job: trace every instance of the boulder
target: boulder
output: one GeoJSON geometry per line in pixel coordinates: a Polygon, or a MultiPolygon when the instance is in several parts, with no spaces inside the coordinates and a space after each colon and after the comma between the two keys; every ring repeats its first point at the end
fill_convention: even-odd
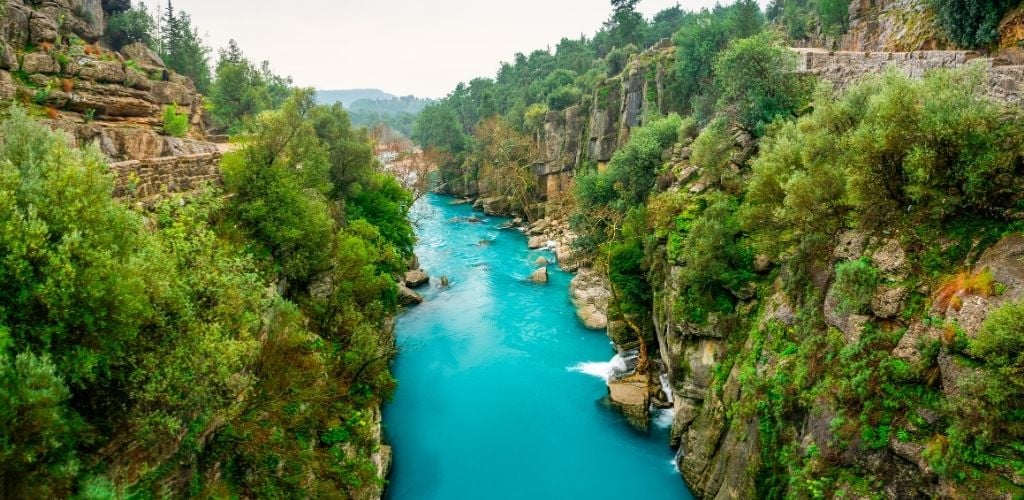
{"type": "Polygon", "coordinates": [[[164,148],[161,156],[188,156],[198,154],[204,154],[213,153],[218,151],[217,145],[213,143],[209,142],[185,138],[163,137],[164,143],[164,148]]]}
{"type": "Polygon", "coordinates": [[[120,159],[131,160],[138,160],[161,157],[165,147],[163,138],[151,129],[131,127],[118,127],[108,129],[107,133],[119,153],[120,159]]]}
{"type": "Polygon", "coordinates": [[[137,62],[139,66],[148,71],[161,70],[166,66],[161,57],[154,51],[141,42],[137,42],[123,47],[120,52],[125,58],[137,62]]]}
{"type": "Polygon", "coordinates": [[[417,269],[406,272],[404,276],[404,282],[407,287],[414,289],[426,285],[430,280],[429,276],[424,271],[417,269]]]}
{"type": "Polygon", "coordinates": [[[908,294],[908,289],[904,287],[893,287],[884,285],[879,287],[871,302],[871,308],[875,315],[880,318],[887,319],[895,317],[900,313],[902,309],[908,294]]]}
{"type": "Polygon", "coordinates": [[[871,257],[873,264],[881,273],[884,278],[893,281],[900,281],[907,278],[909,271],[905,253],[898,240],[891,238],[886,241],[871,257]]]}
{"type": "Polygon", "coordinates": [[[122,64],[118,62],[84,59],[85,62],[80,64],[76,74],[81,78],[101,83],[123,84],[127,78],[122,64]]]}
{"type": "Polygon", "coordinates": [[[576,258],[569,244],[565,243],[561,243],[556,246],[555,251],[557,260],[561,269],[568,272],[576,271],[580,266],[580,262],[576,258]]]}
{"type": "Polygon", "coordinates": [[[48,54],[39,52],[24,54],[21,66],[22,71],[28,74],[56,74],[60,72],[60,67],[58,63],[53,57],[48,54]]]}
{"type": "Polygon", "coordinates": [[[834,258],[841,260],[854,260],[860,258],[864,251],[868,241],[868,235],[862,231],[850,230],[841,234],[837,245],[834,250],[834,258]]]}
{"type": "Polygon", "coordinates": [[[6,101],[14,99],[16,95],[16,88],[14,84],[13,79],[7,71],[0,70],[0,101],[6,101]]]}
{"type": "Polygon", "coordinates": [[[601,274],[591,268],[584,268],[579,271],[570,283],[570,298],[577,311],[577,315],[587,328],[594,329],[604,329],[608,327],[608,304],[611,295],[607,281],[601,274]]]}
{"type": "Polygon", "coordinates": [[[408,306],[421,304],[424,300],[419,294],[405,286],[403,283],[398,286],[399,296],[399,302],[401,305],[408,306]]]}
{"type": "Polygon", "coordinates": [[[29,19],[28,30],[29,42],[37,45],[48,42],[54,42],[58,35],[58,24],[55,18],[40,11],[33,11],[29,19]]]}
{"type": "Polygon", "coordinates": [[[536,266],[540,267],[544,267],[548,265],[549,265],[549,263],[548,259],[542,256],[536,259],[535,264],[536,266]]]}
{"type": "Polygon", "coordinates": [[[921,348],[924,343],[935,341],[940,339],[940,331],[934,328],[926,326],[922,323],[918,321],[911,325],[901,339],[898,345],[892,352],[893,356],[900,358],[910,363],[916,363],[921,361],[921,348]]]}
{"type": "Polygon", "coordinates": [[[7,43],[0,39],[0,69],[8,70],[18,69],[18,62],[14,51],[7,43]]]}
{"type": "Polygon", "coordinates": [[[528,244],[528,248],[533,249],[537,249],[545,247],[547,244],[547,238],[543,235],[537,235],[539,236],[534,236],[529,239],[528,244]]]}
{"type": "Polygon", "coordinates": [[[482,208],[485,214],[495,216],[509,215],[511,212],[511,204],[509,198],[504,196],[497,196],[495,197],[485,198],[481,200],[482,208]]]}
{"type": "Polygon", "coordinates": [[[76,82],[73,97],[68,103],[70,110],[78,112],[85,112],[89,110],[95,110],[98,116],[113,117],[154,117],[158,112],[160,108],[150,101],[151,97],[147,93],[129,88],[122,85],[104,84],[81,80],[76,82]]]}
{"type": "Polygon", "coordinates": [[[650,391],[649,377],[645,374],[632,374],[624,377],[611,379],[608,383],[609,391],[609,397],[614,407],[621,411],[631,425],[640,430],[646,431],[648,427],[649,415],[650,391]]]}
{"type": "Polygon", "coordinates": [[[537,284],[546,284],[549,280],[549,276],[547,267],[541,267],[532,273],[530,277],[530,281],[537,284]]]}
{"type": "Polygon", "coordinates": [[[193,94],[184,86],[178,83],[161,81],[152,81],[152,88],[150,92],[155,102],[162,105],[175,104],[186,107],[190,107],[193,102],[193,94]]]}

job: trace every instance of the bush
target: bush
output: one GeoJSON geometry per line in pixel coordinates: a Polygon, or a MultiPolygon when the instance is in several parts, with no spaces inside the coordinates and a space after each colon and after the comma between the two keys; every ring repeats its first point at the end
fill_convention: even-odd
{"type": "Polygon", "coordinates": [[[837,300],[837,312],[844,314],[861,314],[866,312],[873,298],[880,281],[878,270],[872,266],[870,259],[865,258],[852,261],[842,262],[836,266],[836,278],[832,291],[837,300]]]}
{"type": "Polygon", "coordinates": [[[727,120],[720,118],[713,121],[704,129],[693,143],[691,161],[695,166],[699,167],[705,178],[713,181],[719,185],[723,185],[734,149],[735,140],[730,132],[727,120]]]}
{"type": "Polygon", "coordinates": [[[560,111],[579,103],[582,96],[581,92],[572,85],[566,85],[557,89],[547,96],[547,104],[551,109],[560,111]]]}
{"type": "Polygon", "coordinates": [[[810,88],[803,77],[796,73],[797,55],[782,44],[781,40],[768,31],[751,37],[731,42],[715,61],[715,84],[720,93],[719,108],[727,110],[746,129],[757,135],[763,135],[768,124],[779,118],[793,118],[798,109],[805,105],[810,94],[810,88]]]}
{"type": "Polygon", "coordinates": [[[147,11],[137,8],[133,8],[125,11],[113,14],[108,21],[106,34],[112,49],[119,50],[129,44],[140,42],[150,47],[154,46],[155,22],[147,11]]]}
{"type": "Polygon", "coordinates": [[[976,338],[971,341],[969,350],[971,354],[985,360],[990,367],[1009,370],[1008,375],[1013,375],[1016,380],[1024,380],[1020,378],[1024,373],[1024,302],[1013,302],[1005,305],[991,312],[985,320],[976,338]]]}
{"type": "Polygon", "coordinates": [[[998,26],[1006,12],[1020,3],[1015,0],[931,0],[936,12],[937,22],[951,40],[962,48],[972,49],[990,46],[997,42],[999,38],[998,26]]]}
{"type": "Polygon", "coordinates": [[[179,113],[176,105],[169,105],[164,107],[163,120],[163,130],[165,134],[175,137],[183,137],[189,132],[189,118],[187,114],[183,113],[179,113]]]}
{"type": "Polygon", "coordinates": [[[759,155],[754,159],[742,215],[744,223],[764,252],[775,253],[795,247],[803,241],[833,238],[839,229],[855,224],[867,229],[892,224],[895,217],[908,217],[915,224],[940,224],[952,217],[989,216],[1013,206],[1013,179],[1020,175],[1024,153],[1020,120],[1007,120],[998,106],[983,95],[980,73],[974,70],[932,71],[920,82],[892,72],[861,82],[835,99],[830,91],[820,90],[813,105],[814,111],[795,122],[778,124],[761,142],[759,155]]]}

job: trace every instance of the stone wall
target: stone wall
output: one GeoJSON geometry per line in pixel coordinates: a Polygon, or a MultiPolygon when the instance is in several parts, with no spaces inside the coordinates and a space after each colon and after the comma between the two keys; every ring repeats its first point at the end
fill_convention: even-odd
{"type": "Polygon", "coordinates": [[[195,192],[209,185],[218,185],[222,183],[222,177],[219,168],[221,153],[210,153],[127,161],[111,164],[110,169],[116,176],[114,196],[118,198],[132,200],[146,205],[150,205],[171,195],[195,192]]]}
{"type": "Polygon", "coordinates": [[[829,51],[820,49],[794,49],[800,57],[798,71],[815,75],[834,84],[840,89],[848,87],[866,75],[881,73],[891,66],[913,78],[920,78],[930,70],[942,68],[958,68],[970,65],[979,65],[985,70],[988,80],[987,87],[989,96],[1007,103],[1020,103],[1024,97],[1024,66],[1000,65],[998,60],[981,56],[975,52],[963,51],[870,52],[829,51]]]}

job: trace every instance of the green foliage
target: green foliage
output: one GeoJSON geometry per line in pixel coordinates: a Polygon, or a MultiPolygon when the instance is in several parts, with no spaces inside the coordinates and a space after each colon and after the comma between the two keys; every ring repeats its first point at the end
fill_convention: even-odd
{"type": "Polygon", "coordinates": [[[763,135],[767,125],[776,119],[794,117],[797,110],[805,104],[809,95],[808,88],[801,77],[796,76],[797,56],[769,31],[751,37],[732,41],[715,62],[715,84],[720,94],[719,107],[727,110],[737,122],[757,135],[763,135]]]}
{"type": "Polygon", "coordinates": [[[134,43],[142,43],[150,47],[155,46],[155,36],[156,26],[151,14],[142,8],[132,8],[125,11],[115,13],[108,18],[105,35],[114,50],[119,50],[125,46],[134,43]]]}
{"type": "Polygon", "coordinates": [[[266,61],[259,66],[246,59],[234,40],[230,40],[228,49],[222,50],[215,70],[216,80],[211,88],[208,102],[210,107],[213,120],[217,125],[233,133],[241,131],[246,121],[266,110],[275,109],[282,105],[290,93],[291,79],[275,75],[266,61]]]}
{"type": "Polygon", "coordinates": [[[188,114],[179,112],[176,105],[168,105],[164,107],[163,120],[163,130],[165,134],[175,137],[183,137],[189,132],[189,118],[188,114]]]}
{"type": "MultiPolygon", "coordinates": [[[[379,174],[373,177],[365,188],[351,198],[347,207],[350,220],[363,219],[378,229],[382,238],[391,244],[404,256],[412,255],[415,239],[415,235],[406,217],[412,202],[411,194],[402,187],[393,177],[379,174]]],[[[398,268],[389,270],[395,273],[399,273],[405,270],[398,268]]]]}
{"type": "Polygon", "coordinates": [[[800,41],[805,40],[819,34],[831,37],[837,37],[845,33],[849,26],[849,0],[773,0],[769,6],[767,12],[769,19],[785,28],[786,35],[792,40],[800,41]]]}
{"type": "Polygon", "coordinates": [[[1017,120],[1003,120],[996,105],[983,96],[977,71],[938,71],[917,81],[892,73],[859,84],[834,100],[829,92],[818,92],[813,113],[776,127],[762,140],[760,153],[754,161],[743,210],[745,224],[763,251],[774,253],[811,240],[821,240],[854,223],[869,229],[901,215],[914,218],[916,224],[938,224],[955,214],[986,214],[1008,205],[1011,197],[1007,184],[1019,167],[1022,150],[1017,120]]]}
{"type": "Polygon", "coordinates": [[[700,215],[676,231],[680,236],[681,244],[676,252],[670,251],[671,256],[681,267],[679,282],[684,300],[679,311],[687,320],[696,323],[704,323],[711,313],[731,314],[738,295],[742,296],[754,277],[752,252],[744,240],[739,221],[735,215],[739,205],[736,200],[719,193],[712,195],[701,203],[707,205],[700,215]]]}
{"type": "Polygon", "coordinates": [[[728,180],[728,167],[733,154],[735,141],[729,129],[728,121],[723,118],[718,118],[713,121],[703,130],[693,143],[691,161],[694,165],[700,168],[705,178],[712,180],[720,186],[726,184],[728,180]]]}
{"type": "Polygon", "coordinates": [[[211,79],[209,64],[209,47],[205,46],[197,29],[192,26],[191,18],[186,12],[176,12],[169,1],[161,19],[159,36],[160,40],[158,51],[167,68],[190,78],[201,93],[207,94],[210,89],[211,79]]]}
{"type": "Polygon", "coordinates": [[[0,281],[7,292],[0,299],[0,324],[5,325],[6,349],[14,363],[0,370],[7,376],[32,384],[21,389],[11,378],[0,384],[11,403],[3,407],[34,414],[33,419],[3,420],[3,435],[25,435],[24,446],[36,447],[25,463],[29,448],[13,449],[9,459],[22,464],[4,470],[21,470],[25,484],[11,488],[52,488],[51,494],[64,497],[72,486],[67,479],[77,474],[75,454],[83,452],[74,436],[88,436],[82,447],[110,440],[117,421],[125,434],[145,447],[176,435],[196,417],[197,409],[215,413],[234,403],[250,381],[242,370],[258,345],[254,341],[264,289],[250,262],[232,245],[219,240],[202,222],[208,217],[202,202],[181,211],[178,223],[145,230],[140,217],[111,198],[112,183],[99,150],[71,150],[64,137],[31,122],[17,108],[4,124],[0,149],[0,250],[0,281]]]}
{"type": "Polygon", "coordinates": [[[80,425],[66,406],[71,393],[57,373],[54,364],[45,356],[41,358],[29,352],[21,352],[13,359],[5,353],[0,355],[0,430],[0,476],[5,487],[5,494],[15,497],[31,497],[54,496],[67,489],[78,472],[78,463],[75,451],[75,434],[80,425]]]}
{"type": "Polygon", "coordinates": [[[556,110],[563,110],[578,103],[581,97],[581,92],[573,86],[567,85],[557,89],[547,96],[547,103],[550,108],[556,110]]]}
{"type": "Polygon", "coordinates": [[[524,124],[527,131],[539,131],[543,126],[547,115],[550,110],[546,105],[537,103],[529,106],[524,114],[524,124]]]}
{"type": "Polygon", "coordinates": [[[414,131],[413,137],[423,148],[434,148],[456,155],[464,150],[467,140],[463,131],[459,124],[458,118],[451,106],[443,103],[431,105],[424,109],[417,121],[414,131]]]}
{"type": "Polygon", "coordinates": [[[872,266],[870,259],[866,258],[839,263],[836,267],[836,280],[832,289],[837,301],[837,311],[843,314],[864,314],[870,304],[880,280],[878,270],[872,266]]]}
{"type": "Polygon", "coordinates": [[[727,7],[717,6],[712,10],[704,10],[684,16],[682,25],[673,37],[677,50],[676,65],[679,99],[688,106],[688,110],[694,113],[702,120],[707,119],[712,113],[712,108],[718,99],[714,85],[715,65],[721,51],[725,50],[731,40],[750,37],[760,32],[763,26],[763,17],[755,2],[745,0],[727,7]]]}
{"type": "Polygon", "coordinates": [[[983,48],[995,44],[999,39],[998,27],[1000,22],[1005,14],[1019,3],[1013,0],[931,0],[932,5],[936,12],[937,22],[951,40],[961,47],[969,49],[983,48]]]}

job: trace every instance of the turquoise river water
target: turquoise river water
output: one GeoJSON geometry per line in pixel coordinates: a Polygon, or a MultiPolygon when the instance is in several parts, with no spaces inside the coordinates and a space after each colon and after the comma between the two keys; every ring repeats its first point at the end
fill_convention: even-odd
{"type": "Polygon", "coordinates": [[[692,499],[673,465],[663,421],[646,435],[633,431],[616,412],[601,403],[608,390],[601,374],[614,352],[604,333],[584,329],[576,317],[566,291],[572,276],[550,265],[551,283],[539,286],[526,282],[539,255],[555,260],[550,251],[527,251],[525,238],[519,231],[498,229],[507,220],[490,217],[480,224],[464,221],[475,213],[468,205],[451,206],[449,198],[431,194],[416,206],[413,216],[418,222],[420,240],[416,249],[422,267],[434,278],[430,286],[420,290],[427,302],[400,315],[397,331],[400,353],[393,368],[399,385],[393,400],[385,409],[386,437],[394,447],[394,465],[386,495],[390,500],[423,499],[692,499]],[[448,276],[451,286],[443,291],[437,284],[439,276],[448,276]]]}

